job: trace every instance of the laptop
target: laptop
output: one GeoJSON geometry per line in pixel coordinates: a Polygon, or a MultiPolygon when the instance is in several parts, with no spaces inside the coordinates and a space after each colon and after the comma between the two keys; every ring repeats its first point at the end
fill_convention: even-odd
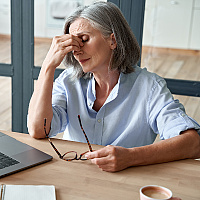
{"type": "Polygon", "coordinates": [[[35,166],[48,161],[52,160],[53,157],[41,151],[21,142],[1,132],[0,133],[0,178],[25,169],[35,166]]]}

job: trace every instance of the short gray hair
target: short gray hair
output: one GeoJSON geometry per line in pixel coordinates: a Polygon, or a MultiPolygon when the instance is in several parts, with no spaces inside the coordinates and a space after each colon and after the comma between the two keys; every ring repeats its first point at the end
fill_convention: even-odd
{"type": "MultiPolygon", "coordinates": [[[[114,4],[110,2],[96,2],[96,3],[83,7],[77,9],[72,15],[68,17],[65,23],[64,32],[65,34],[69,34],[69,28],[72,23],[78,19],[81,18],[87,19],[95,29],[99,30],[106,39],[113,33],[116,39],[117,47],[113,50],[113,54],[112,59],[110,65],[111,70],[117,69],[123,73],[130,73],[134,71],[133,65],[136,65],[139,60],[140,56],[140,48],[138,43],[131,29],[119,8],[114,4]]],[[[84,73],[81,66],[78,62],[74,57],[72,51],[66,55],[65,60],[65,64],[69,66],[73,66],[76,72],[76,77],[79,78],[84,76],[87,77],[92,75],[89,73],[84,73]]]]}

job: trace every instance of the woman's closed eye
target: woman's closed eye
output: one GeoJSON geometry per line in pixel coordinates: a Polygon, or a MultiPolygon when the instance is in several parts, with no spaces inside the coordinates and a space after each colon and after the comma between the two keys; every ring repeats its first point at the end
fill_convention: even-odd
{"type": "Polygon", "coordinates": [[[82,41],[83,43],[88,41],[89,40],[89,36],[85,35],[82,36],[82,41]]]}

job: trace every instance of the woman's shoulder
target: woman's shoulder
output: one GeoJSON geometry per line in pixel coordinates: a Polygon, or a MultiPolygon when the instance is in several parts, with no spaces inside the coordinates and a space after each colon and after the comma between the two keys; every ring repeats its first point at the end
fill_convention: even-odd
{"type": "Polygon", "coordinates": [[[64,79],[64,78],[72,76],[72,75],[74,72],[73,68],[71,67],[69,68],[67,68],[62,71],[59,75],[57,79],[64,79]]]}
{"type": "Polygon", "coordinates": [[[55,80],[55,83],[66,83],[64,84],[69,83],[74,83],[79,79],[75,78],[74,73],[75,73],[73,67],[69,67],[69,68],[64,69],[55,80]]]}
{"type": "Polygon", "coordinates": [[[68,87],[73,88],[78,86],[78,88],[81,84],[81,87],[87,86],[89,79],[79,78],[78,79],[75,75],[75,72],[73,68],[74,67],[69,67],[71,68],[67,68],[61,72],[59,76],[55,79],[55,84],[53,85],[60,85],[61,87],[68,88],[68,87]]]}
{"type": "Polygon", "coordinates": [[[134,72],[131,73],[126,75],[128,80],[130,81],[134,81],[135,83],[142,82],[143,86],[145,83],[149,85],[152,83],[153,84],[157,83],[158,84],[162,82],[165,82],[165,80],[160,76],[155,73],[148,71],[148,69],[146,68],[142,68],[138,66],[134,66],[134,72]]]}
{"type": "Polygon", "coordinates": [[[149,71],[148,70],[146,67],[142,68],[137,66],[135,69],[136,73],[137,71],[141,73],[138,75],[145,79],[154,81],[158,82],[164,80],[162,77],[157,74],[153,72],[149,71]]]}

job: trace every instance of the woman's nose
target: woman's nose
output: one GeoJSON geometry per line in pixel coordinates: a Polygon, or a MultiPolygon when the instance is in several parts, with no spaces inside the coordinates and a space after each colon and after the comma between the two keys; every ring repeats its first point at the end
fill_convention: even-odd
{"type": "Polygon", "coordinates": [[[76,51],[73,51],[73,53],[75,56],[80,55],[84,54],[83,53],[83,51],[81,47],[80,50],[76,51]]]}

